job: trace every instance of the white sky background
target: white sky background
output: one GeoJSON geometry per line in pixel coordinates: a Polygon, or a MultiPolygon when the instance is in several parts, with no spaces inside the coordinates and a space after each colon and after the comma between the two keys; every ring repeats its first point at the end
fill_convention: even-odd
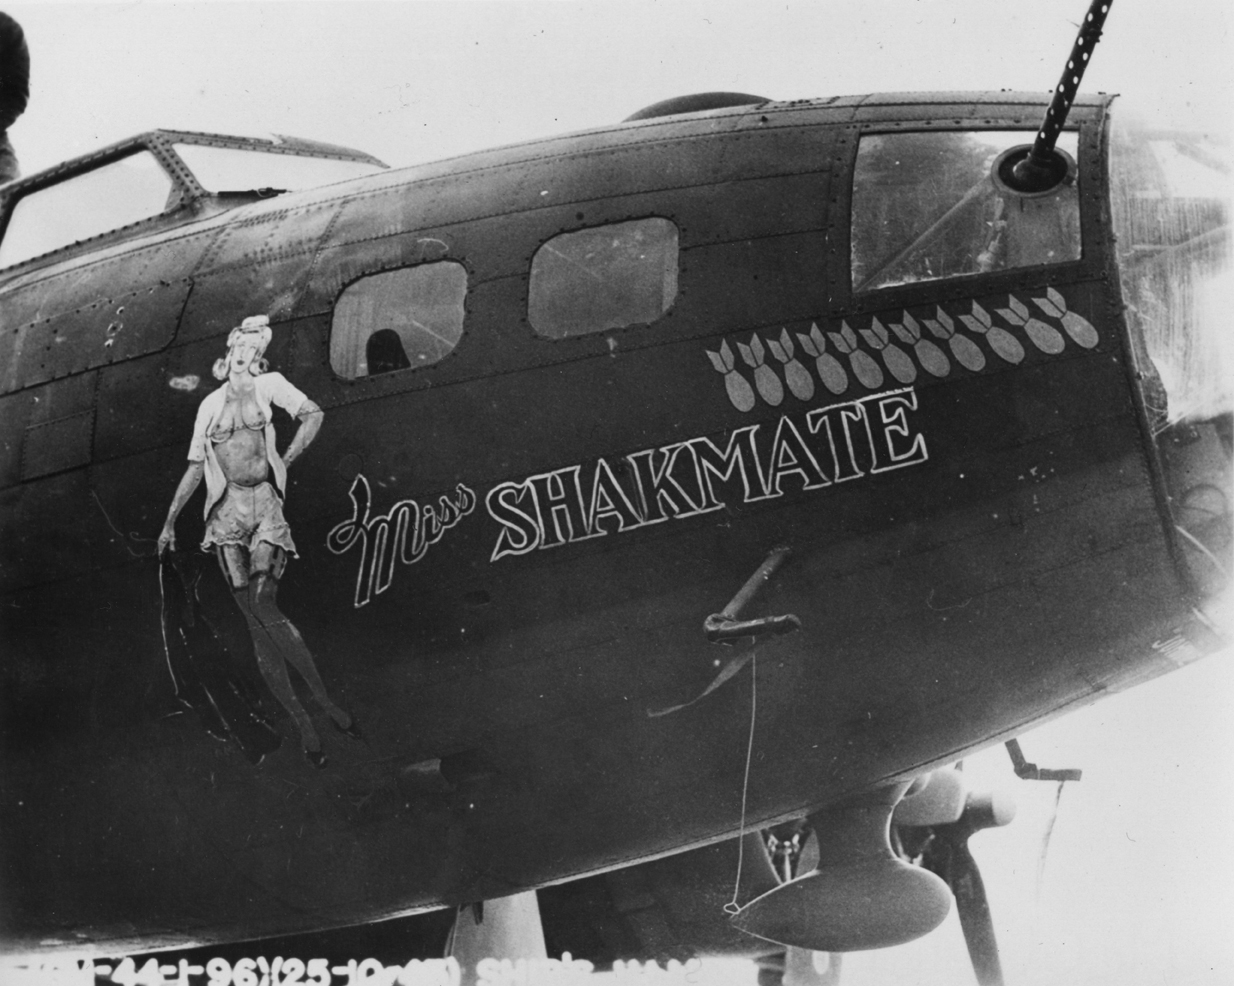
{"type": "MultiPolygon", "coordinates": [[[[355,146],[398,166],[616,121],[661,98],[708,90],[739,90],[781,99],[907,89],[1048,89],[1057,81],[1086,0],[1031,0],[1027,3],[883,0],[879,2],[630,4],[365,2],[2,4],[25,26],[33,60],[31,104],[10,133],[27,173],[155,127],[254,134],[281,133],[355,146]]],[[[1055,785],[1016,781],[1000,748],[969,760],[970,775],[1012,789],[1020,801],[1020,817],[1008,829],[975,836],[1011,984],[1213,984],[1234,982],[1234,661],[1218,656],[1023,736],[1026,755],[1044,766],[1084,767],[1085,779],[1064,792],[1042,880],[1036,872],[1055,785]]],[[[1117,0],[1083,88],[1119,92],[1176,126],[1229,132],[1234,78],[1227,3],[1117,0]]],[[[912,946],[846,958],[844,985],[972,982],[955,914],[941,930],[912,946]]],[[[714,967],[709,981],[754,983],[748,964],[729,977],[714,967]]]]}
{"type": "MultiPolygon", "coordinates": [[[[32,104],[10,133],[28,172],[155,127],[259,134],[277,132],[357,146],[397,166],[524,139],[608,124],[647,104],[678,94],[726,88],[786,99],[904,89],[1049,89],[1058,80],[1086,0],[1032,0],[1028,3],[936,0],[809,3],[612,3],[420,2],[3,4],[25,27],[33,55],[32,104]]],[[[1230,119],[1231,81],[1227,3],[1199,0],[1173,9],[1155,0],[1117,0],[1084,85],[1087,91],[1116,91],[1171,111],[1171,119],[1189,125],[1230,119]]]]}

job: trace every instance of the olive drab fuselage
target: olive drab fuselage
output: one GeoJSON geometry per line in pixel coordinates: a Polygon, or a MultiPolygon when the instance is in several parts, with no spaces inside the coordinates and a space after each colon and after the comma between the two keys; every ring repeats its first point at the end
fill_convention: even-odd
{"type": "MultiPolygon", "coordinates": [[[[706,692],[731,652],[702,629],[778,546],[791,552],[740,617],[797,616],[800,630],[757,639],[757,709],[745,820],[761,826],[940,764],[1179,663],[1209,646],[1169,510],[1143,389],[1143,358],[1122,316],[1106,189],[1106,97],[1079,99],[1068,121],[1076,172],[1065,222],[1036,200],[962,257],[943,231],[901,245],[876,239],[896,217],[855,221],[859,152],[889,175],[874,135],[1032,132],[1045,107],[1040,97],[995,93],[769,102],[639,121],[236,204],[201,194],[131,227],[0,270],[4,727],[0,811],[5,947],[23,950],[60,939],[97,952],[311,930],[496,897],[712,842],[738,833],[752,704],[748,668],[706,692]],[[202,540],[201,499],[184,509],[176,534],[218,647],[212,672],[253,688],[252,706],[284,739],[255,764],[241,732],[210,728],[170,675],[156,540],[182,471],[196,413],[231,329],[256,313],[270,315],[269,365],[325,411],[320,436],[289,472],[284,508],[299,551],[282,576],[279,603],[303,635],[331,692],[363,728],[363,743],[339,736],[317,710],[330,766],[314,772],[257,677],[245,627],[202,540]]],[[[275,410],[280,448],[295,425],[275,410]]]]}

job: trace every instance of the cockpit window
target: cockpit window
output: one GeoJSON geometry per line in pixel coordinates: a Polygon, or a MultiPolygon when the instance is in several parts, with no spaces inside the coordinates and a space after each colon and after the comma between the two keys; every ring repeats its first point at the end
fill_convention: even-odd
{"type": "Polygon", "coordinates": [[[539,249],[532,260],[529,289],[529,320],[536,333],[554,340],[653,322],[668,311],[676,297],[678,268],[678,229],[670,220],[654,217],[579,230],[554,237],[539,249]]]}
{"type": "Polygon", "coordinates": [[[291,191],[312,188],[382,171],[382,166],[373,163],[236,148],[177,143],[173,146],[204,189],[215,193],[249,191],[260,189],[291,191]]]}
{"type": "MultiPolygon", "coordinates": [[[[1007,149],[1033,141],[1032,131],[954,131],[864,135],[859,142],[852,195],[851,266],[853,290],[859,292],[909,283],[1076,260],[1081,256],[1079,204],[1074,174],[1060,187],[1040,195],[1016,194],[1000,186],[991,176],[993,163],[1007,149]]],[[[1064,132],[1056,146],[1074,160],[1077,146],[1076,132],[1064,132]]]]}
{"type": "Polygon", "coordinates": [[[467,287],[467,270],[457,262],[443,261],[369,275],[351,284],[339,297],[335,307],[331,332],[330,355],[332,368],[342,378],[350,380],[429,366],[442,360],[454,349],[462,335],[467,287]]]}
{"type": "Polygon", "coordinates": [[[0,267],[10,266],[68,245],[123,227],[164,212],[173,188],[171,180],[157,160],[148,151],[141,151],[49,186],[26,193],[15,203],[0,246],[0,267]]]}
{"type": "MultiPolygon", "coordinates": [[[[1229,298],[1234,279],[1234,239],[1231,232],[1231,182],[1229,145],[1208,134],[1157,127],[1124,112],[1117,103],[1111,131],[1111,202],[1125,315],[1136,338],[1142,339],[1161,381],[1152,411],[1156,428],[1185,419],[1205,420],[1230,411],[1234,403],[1234,338],[1229,329],[1229,298]]],[[[1153,388],[1147,388],[1153,405],[1153,388]]]]}

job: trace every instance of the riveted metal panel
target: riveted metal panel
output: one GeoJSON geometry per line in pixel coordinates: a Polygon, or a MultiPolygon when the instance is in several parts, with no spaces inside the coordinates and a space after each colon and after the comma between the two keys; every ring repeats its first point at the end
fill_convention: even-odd
{"type": "Polygon", "coordinates": [[[827,129],[802,127],[771,133],[727,134],[690,143],[660,142],[510,166],[498,172],[416,182],[347,201],[330,231],[294,313],[297,317],[326,311],[346,284],[367,273],[448,256],[479,267],[474,271],[480,280],[511,274],[525,276],[535,250],[557,233],[649,215],[661,215],[678,223],[684,251],[705,231],[709,240],[746,239],[803,228],[821,228],[824,198],[817,190],[826,186],[830,161],[827,129]],[[486,230],[486,220],[501,221],[500,237],[486,230]],[[814,208],[795,208],[815,196],[814,208]],[[434,220],[451,221],[448,227],[434,226],[434,220]]]}
{"type": "Polygon", "coordinates": [[[75,469],[22,484],[0,493],[0,511],[11,520],[0,529],[0,557],[4,557],[4,565],[0,567],[0,591],[9,592],[21,586],[62,579],[68,573],[79,573],[89,568],[92,550],[89,537],[94,518],[86,469],[75,469]]]}
{"type": "Polygon", "coordinates": [[[89,462],[94,415],[93,409],[40,425],[28,427],[25,434],[22,463],[22,480],[26,481],[45,475],[85,465],[89,462]]]}
{"type": "Polygon", "coordinates": [[[31,403],[27,395],[19,394],[12,394],[0,398],[0,490],[20,482],[20,471],[22,448],[25,428],[31,409],[31,403]]]}
{"type": "MultiPolygon", "coordinates": [[[[936,107],[952,104],[978,104],[997,107],[1020,106],[1038,106],[1043,113],[1049,102],[1049,95],[1038,92],[1009,90],[1005,91],[962,91],[912,92],[889,92],[843,97],[837,100],[837,104],[858,105],[864,107],[897,105],[904,107],[911,107],[915,115],[923,117],[934,115],[936,107]]],[[[1099,94],[1086,94],[1078,97],[1075,102],[1075,108],[1098,106],[1109,101],[1109,97],[1099,94]]]]}
{"type": "Polygon", "coordinates": [[[408,233],[370,239],[323,250],[316,260],[312,274],[294,310],[295,318],[332,310],[335,301],[346,285],[366,274],[444,259],[461,259],[449,246],[450,235],[443,231],[439,237],[430,229],[421,234],[408,233]]]}
{"type": "Polygon", "coordinates": [[[195,266],[225,219],[217,216],[194,222],[190,228],[168,228],[168,223],[181,223],[187,213],[178,213],[179,218],[159,217],[139,242],[133,238],[98,247],[87,253],[77,252],[64,259],[45,263],[39,268],[16,276],[0,290],[3,318],[0,325],[7,333],[25,324],[90,306],[115,285],[167,284],[180,279],[195,266]]]}
{"type": "Polygon", "coordinates": [[[39,427],[69,416],[92,410],[94,403],[96,373],[89,373],[43,386],[30,391],[25,397],[31,404],[27,427],[39,427]]]}
{"type": "Polygon", "coordinates": [[[765,134],[720,134],[601,148],[563,146],[553,157],[518,162],[493,170],[470,170],[459,175],[422,178],[411,172],[405,185],[388,185],[370,194],[352,197],[345,203],[325,242],[327,248],[464,222],[574,204],[581,207],[590,202],[621,196],[772,177],[826,168],[825,160],[818,148],[825,135],[816,128],[788,128],[765,134]]]}
{"type": "Polygon", "coordinates": [[[826,128],[844,124],[850,121],[854,111],[851,107],[827,106],[823,107],[788,103],[765,108],[762,112],[749,114],[740,121],[736,131],[744,135],[754,131],[775,131],[802,128],[826,128]]]}
{"type": "Polygon", "coordinates": [[[289,313],[312,269],[313,258],[326,231],[330,228],[339,206],[336,200],[297,208],[279,208],[274,202],[247,209],[245,216],[226,227],[193,273],[194,289],[183,317],[180,339],[190,341],[226,332],[252,314],[267,314],[276,320],[289,313]]]}
{"type": "MultiPolygon", "coordinates": [[[[655,215],[670,219],[678,225],[682,252],[707,244],[787,235],[821,229],[825,220],[828,160],[820,149],[813,171],[784,177],[751,180],[728,186],[707,185],[672,191],[671,195],[653,193],[606,197],[603,201],[570,203],[493,220],[481,220],[327,248],[318,259],[315,273],[296,309],[297,317],[328,311],[343,288],[358,277],[386,269],[449,258],[475,265],[473,283],[504,276],[526,277],[535,252],[550,238],[564,232],[655,215]],[[494,222],[500,222],[501,234],[494,233],[494,222]]],[[[512,309],[522,318],[525,299],[512,309]]]]}
{"type": "Polygon", "coordinates": [[[56,381],[29,391],[18,398],[30,402],[29,416],[23,439],[20,478],[25,481],[56,472],[85,465],[89,462],[94,421],[96,373],[92,372],[56,381]]]}
{"type": "Polygon", "coordinates": [[[100,371],[97,405],[98,413],[94,444],[95,461],[105,461],[159,447],[173,447],[176,460],[184,459],[197,408],[203,397],[220,384],[210,374],[214,361],[224,354],[224,346],[216,339],[206,339],[100,371]]]}
{"type": "MultiPolygon", "coordinates": [[[[899,105],[886,105],[864,106],[855,114],[855,119],[862,123],[875,123],[883,121],[895,121],[911,128],[941,124],[955,126],[962,126],[980,117],[982,109],[971,103],[959,103],[930,106],[928,118],[923,119],[920,113],[906,113],[906,107],[899,105]],[[914,117],[906,121],[905,116],[914,117]]],[[[1035,108],[1028,108],[1015,116],[1030,119],[1041,116],[1035,108]]]]}
{"type": "Polygon", "coordinates": [[[93,254],[88,262],[78,258],[49,264],[33,274],[17,278],[0,291],[4,327],[8,333],[22,325],[76,309],[97,299],[99,284],[108,282],[114,264],[127,260],[126,271],[141,266],[141,258],[159,249],[153,246],[131,251],[122,246],[93,254]]]}
{"type": "Polygon", "coordinates": [[[513,204],[531,208],[568,202],[585,202],[617,190],[625,194],[685,188],[758,178],[763,179],[810,170],[818,170],[818,148],[825,135],[816,128],[806,127],[759,134],[739,133],[654,143],[600,151],[590,155],[555,160],[550,167],[511,175],[518,197],[513,204]]]}
{"type": "Polygon", "coordinates": [[[3,294],[4,321],[0,329],[0,392],[8,392],[163,348],[172,340],[191,285],[183,273],[197,261],[213,232],[204,230],[187,236],[170,236],[137,249],[122,244],[94,258],[59,264],[49,275],[17,285],[3,294]]]}
{"type": "Polygon", "coordinates": [[[134,282],[126,276],[118,274],[104,282],[92,281],[93,291],[71,292],[83,300],[77,308],[21,325],[3,334],[4,344],[0,348],[0,363],[4,368],[0,392],[7,392],[140,355],[166,346],[174,336],[179,317],[190,289],[188,279],[123,290],[123,286],[134,282]]]}
{"type": "Polygon", "coordinates": [[[284,316],[302,287],[312,260],[311,251],[290,255],[278,254],[265,256],[250,263],[220,270],[195,278],[193,292],[185,311],[181,338],[187,342],[225,334],[250,315],[267,314],[276,320],[284,316]]]}

